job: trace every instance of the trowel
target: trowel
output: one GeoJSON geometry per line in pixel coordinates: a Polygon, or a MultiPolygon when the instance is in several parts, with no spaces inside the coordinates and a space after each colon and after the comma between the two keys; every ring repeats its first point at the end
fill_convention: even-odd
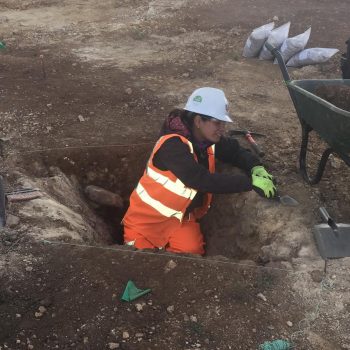
{"type": "Polygon", "coordinates": [[[298,206],[299,204],[299,202],[295,200],[295,199],[288,195],[281,195],[283,196],[277,195],[275,198],[275,200],[283,205],[288,206],[298,206]]]}
{"type": "Polygon", "coordinates": [[[327,211],[324,207],[320,207],[319,210],[322,218],[325,223],[316,225],[314,226],[313,231],[314,236],[317,246],[319,252],[321,256],[324,260],[337,258],[350,257],[350,224],[336,223],[334,219],[329,215],[327,211]]]}

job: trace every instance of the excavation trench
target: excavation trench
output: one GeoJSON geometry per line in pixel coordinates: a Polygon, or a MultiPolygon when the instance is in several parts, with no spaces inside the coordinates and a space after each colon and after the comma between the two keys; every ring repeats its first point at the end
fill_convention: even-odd
{"type": "MultiPolygon", "coordinates": [[[[20,217],[22,224],[27,225],[29,232],[39,239],[57,239],[65,241],[80,241],[96,244],[108,245],[121,243],[120,222],[128,205],[128,200],[131,192],[137,183],[145,167],[152,145],[137,146],[52,150],[48,152],[29,153],[10,160],[8,179],[9,188],[25,186],[37,187],[43,190],[45,196],[28,202],[10,205],[9,211],[20,217]],[[83,190],[90,185],[99,186],[120,195],[124,202],[124,209],[98,205],[90,201],[83,190]]],[[[296,256],[301,247],[304,231],[294,227],[300,226],[297,215],[293,216],[290,210],[285,210],[276,204],[259,200],[254,192],[245,194],[223,195],[215,196],[212,207],[201,223],[202,230],[205,236],[207,256],[221,255],[231,259],[260,261],[267,262],[271,260],[287,260],[296,256]]]]}

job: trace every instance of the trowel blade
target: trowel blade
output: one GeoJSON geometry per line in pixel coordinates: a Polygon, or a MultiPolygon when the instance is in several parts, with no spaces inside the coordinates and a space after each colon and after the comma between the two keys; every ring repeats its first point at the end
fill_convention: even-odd
{"type": "Polygon", "coordinates": [[[286,206],[298,206],[299,204],[300,203],[293,198],[287,195],[282,195],[284,196],[278,196],[277,199],[280,203],[286,206]]]}
{"type": "Polygon", "coordinates": [[[315,225],[313,229],[313,233],[317,246],[319,252],[322,258],[326,260],[331,258],[333,259],[337,258],[350,257],[350,224],[343,224],[339,223],[341,224],[337,224],[338,228],[338,236],[335,235],[331,227],[327,224],[323,224],[315,225]]]}

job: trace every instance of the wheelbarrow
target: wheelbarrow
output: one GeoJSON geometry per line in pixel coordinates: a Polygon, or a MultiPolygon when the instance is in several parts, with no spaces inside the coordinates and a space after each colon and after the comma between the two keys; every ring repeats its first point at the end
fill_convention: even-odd
{"type": "Polygon", "coordinates": [[[341,85],[345,85],[350,86],[350,79],[318,80],[291,80],[285,64],[278,49],[277,49],[266,42],[266,46],[277,59],[280,68],[286,85],[288,89],[302,128],[302,139],[299,160],[300,171],[305,181],[311,185],[316,184],[321,180],[326,164],[331,154],[336,154],[350,167],[350,112],[337,107],[316,95],[315,90],[322,86],[341,85]],[[309,138],[309,133],[314,130],[329,146],[324,151],[319,162],[315,175],[311,176],[308,171],[307,162],[307,149],[309,138]]]}

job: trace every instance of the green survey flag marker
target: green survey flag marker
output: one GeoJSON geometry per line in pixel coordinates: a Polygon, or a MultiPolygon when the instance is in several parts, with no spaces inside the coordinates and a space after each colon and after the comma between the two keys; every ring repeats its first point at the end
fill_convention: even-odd
{"type": "Polygon", "coordinates": [[[6,44],[4,42],[0,41],[0,49],[5,49],[6,48],[6,44]]]}
{"type": "Polygon", "coordinates": [[[142,290],[137,288],[134,283],[130,280],[129,280],[127,284],[123,294],[121,298],[121,300],[126,301],[132,301],[152,291],[150,290],[152,289],[148,289],[142,290]]]}

